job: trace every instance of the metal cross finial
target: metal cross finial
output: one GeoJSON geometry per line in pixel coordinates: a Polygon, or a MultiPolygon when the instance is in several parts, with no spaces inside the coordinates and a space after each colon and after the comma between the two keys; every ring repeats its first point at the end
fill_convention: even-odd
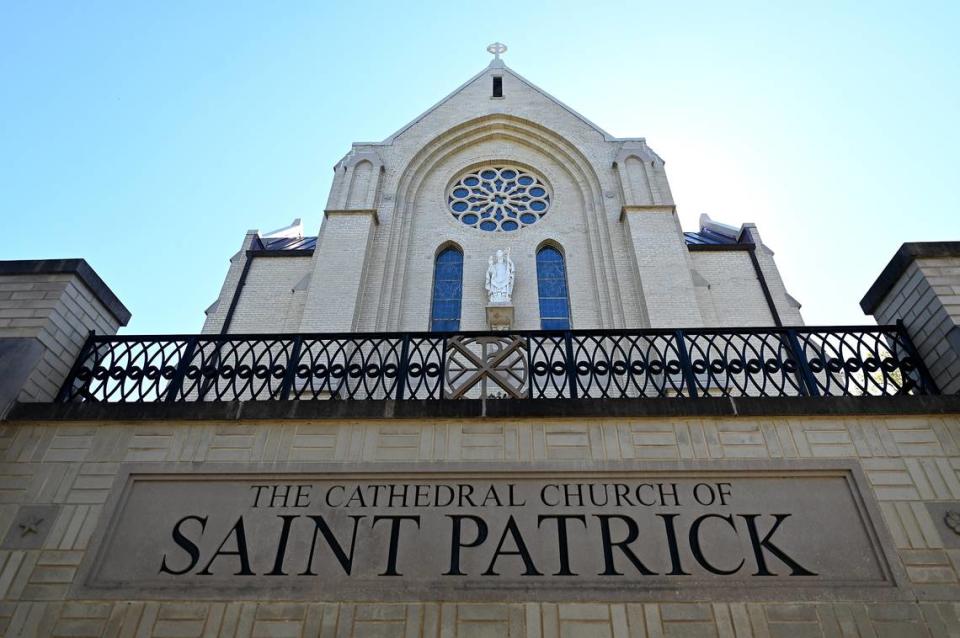
{"type": "Polygon", "coordinates": [[[496,42],[489,45],[486,49],[487,51],[495,56],[495,59],[499,60],[501,54],[507,52],[507,47],[504,43],[496,42]]]}

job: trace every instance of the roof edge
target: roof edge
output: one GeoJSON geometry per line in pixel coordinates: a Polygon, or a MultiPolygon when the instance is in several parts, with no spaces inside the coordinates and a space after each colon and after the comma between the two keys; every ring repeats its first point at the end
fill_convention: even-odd
{"type": "Polygon", "coordinates": [[[392,144],[394,140],[448,101],[459,92],[482,76],[492,71],[508,73],[530,88],[540,93],[555,104],[583,122],[602,136],[604,140],[610,142],[641,141],[646,142],[644,137],[636,137],[620,138],[613,136],[596,124],[545,90],[535,84],[509,67],[501,61],[500,65],[489,64],[475,74],[444,97],[389,136],[380,142],[368,143],[354,143],[353,147],[358,145],[381,146],[392,144]]]}

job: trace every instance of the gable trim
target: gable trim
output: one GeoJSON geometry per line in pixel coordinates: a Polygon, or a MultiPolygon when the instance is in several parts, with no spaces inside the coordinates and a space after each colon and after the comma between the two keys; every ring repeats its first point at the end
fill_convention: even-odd
{"type": "Polygon", "coordinates": [[[501,73],[507,73],[531,89],[539,93],[584,123],[602,136],[605,141],[625,141],[630,140],[645,141],[645,138],[616,138],[608,133],[596,124],[549,93],[531,82],[505,65],[501,60],[499,65],[490,64],[412,120],[381,142],[371,145],[390,145],[398,137],[425,118],[468,86],[486,74],[493,69],[501,73]]]}

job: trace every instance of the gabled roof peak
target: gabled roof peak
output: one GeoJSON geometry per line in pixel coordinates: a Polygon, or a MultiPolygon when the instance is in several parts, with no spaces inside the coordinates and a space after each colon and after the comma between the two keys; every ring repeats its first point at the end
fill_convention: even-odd
{"type": "MultiPolygon", "coordinates": [[[[546,91],[536,85],[506,65],[499,55],[495,55],[494,59],[485,67],[438,102],[378,144],[374,142],[370,145],[387,145],[392,144],[394,139],[425,118],[477,80],[493,71],[509,74],[532,90],[537,92],[593,129],[607,141],[621,141],[634,138],[616,138],[588,119],[546,91]]],[[[491,53],[495,53],[491,48],[500,43],[494,43],[487,48],[491,53]]],[[[502,45],[501,53],[506,50],[506,46],[502,45]]]]}

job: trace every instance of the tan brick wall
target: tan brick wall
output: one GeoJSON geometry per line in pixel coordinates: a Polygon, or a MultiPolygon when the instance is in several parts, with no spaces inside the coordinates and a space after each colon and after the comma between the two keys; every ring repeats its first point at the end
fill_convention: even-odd
{"type": "Polygon", "coordinates": [[[914,343],[943,393],[960,393],[960,352],[956,352],[945,338],[949,331],[960,324],[960,258],[918,258],[911,263],[877,308],[874,315],[878,323],[894,323],[899,319],[903,320],[914,343]]]}
{"type": "Polygon", "coordinates": [[[915,417],[614,419],[441,422],[422,421],[238,423],[9,423],[0,428],[0,532],[6,532],[21,504],[58,503],[62,508],[42,549],[0,551],[0,630],[9,636],[343,636],[466,637],[471,636],[578,637],[715,636],[951,636],[959,633],[960,550],[947,548],[924,503],[960,501],[960,417],[919,416],[915,417]],[[858,459],[874,491],[908,577],[920,595],[919,602],[895,603],[725,602],[655,603],[639,598],[628,604],[559,604],[517,600],[480,604],[465,603],[357,604],[345,601],[288,602],[280,601],[243,602],[77,601],[65,599],[121,462],[191,461],[264,463],[264,469],[282,461],[409,462],[412,473],[422,461],[456,461],[475,468],[488,461],[532,462],[554,460],[589,462],[624,459],[766,459],[770,458],[858,459]]]}
{"type": "Polygon", "coordinates": [[[361,291],[376,222],[375,215],[369,212],[351,212],[328,215],[321,230],[312,262],[310,283],[306,296],[300,330],[304,332],[348,332],[357,330],[361,291]]]}
{"type": "MultiPolygon", "coordinates": [[[[465,258],[462,329],[485,329],[484,275],[488,258],[495,250],[510,248],[517,267],[515,328],[539,329],[535,252],[546,240],[562,246],[567,260],[572,317],[574,328],[695,327],[719,322],[711,301],[691,283],[693,266],[674,212],[674,203],[663,161],[639,138],[614,138],[505,69],[491,68],[382,143],[357,143],[336,167],[326,209],[334,211],[376,209],[379,225],[335,215],[324,222],[312,265],[311,292],[291,302],[286,321],[269,312],[274,304],[264,300],[262,309],[243,305],[236,317],[253,332],[274,331],[277,324],[303,332],[358,331],[418,331],[428,329],[434,255],[439,247],[452,241],[463,249],[465,258]],[[552,209],[538,222],[517,232],[489,233],[462,225],[447,210],[446,194],[449,184],[464,172],[485,163],[515,163],[543,176],[552,190],[552,209]],[[492,75],[503,75],[504,98],[490,98],[492,75]],[[631,212],[624,220],[623,210],[655,206],[662,212],[631,212]]],[[[785,325],[802,324],[798,310],[789,300],[771,254],[763,247],[757,254],[785,325]]],[[[217,306],[203,327],[206,333],[220,330],[243,264],[242,253],[234,258],[217,306]]],[[[752,310],[738,325],[773,325],[768,316],[752,310]]],[[[733,313],[735,302],[723,299],[720,315],[733,313]]],[[[753,298],[755,285],[737,280],[750,288],[733,292],[753,298]]]]}
{"type": "Polygon", "coordinates": [[[429,326],[434,261],[438,248],[448,242],[458,244],[464,250],[463,297],[460,326],[464,330],[487,330],[485,307],[487,301],[484,285],[489,256],[499,249],[511,249],[511,257],[516,266],[516,279],[513,297],[515,308],[514,326],[519,329],[540,329],[540,322],[536,272],[536,251],[548,240],[560,246],[565,256],[573,326],[586,328],[602,326],[600,292],[597,285],[588,237],[588,222],[585,218],[578,185],[563,165],[540,150],[492,140],[469,146],[447,159],[424,179],[417,207],[412,216],[410,238],[406,252],[403,291],[400,300],[400,324],[404,329],[427,330],[429,326]],[[535,167],[553,189],[552,207],[540,221],[517,232],[507,233],[491,233],[468,227],[453,218],[447,209],[444,196],[449,179],[492,157],[508,164],[535,167]]]}
{"type": "Polygon", "coordinates": [[[218,297],[207,311],[207,313],[202,330],[202,334],[216,334],[220,332],[224,324],[233,297],[240,280],[247,258],[246,251],[250,249],[256,239],[257,231],[248,231],[243,240],[240,250],[230,258],[227,272],[218,297]]]}
{"type": "MultiPolygon", "coordinates": [[[[465,259],[462,328],[485,329],[483,285],[487,257],[498,248],[511,248],[517,267],[515,326],[521,329],[539,329],[534,253],[545,240],[562,245],[567,259],[573,324],[575,328],[659,327],[701,326],[704,322],[691,281],[691,265],[675,215],[668,213],[665,221],[629,228],[620,215],[624,206],[674,206],[663,163],[640,139],[614,139],[509,72],[491,68],[383,143],[356,143],[348,158],[374,155],[384,168],[378,192],[362,201],[377,201],[380,224],[374,231],[362,283],[343,276],[327,287],[324,301],[353,300],[360,285],[357,330],[426,330],[429,320],[433,259],[438,247],[451,241],[463,248],[465,259]],[[517,163],[543,175],[553,190],[553,206],[541,221],[517,232],[488,233],[464,226],[448,214],[445,196],[448,185],[462,172],[486,162],[517,163]],[[504,98],[490,98],[491,75],[503,74],[504,98]]],[[[351,172],[342,162],[331,187],[330,206],[339,206],[349,199],[351,172]]],[[[308,302],[302,329],[323,331],[341,327],[340,317],[314,314],[314,303],[308,302]]],[[[763,263],[772,287],[782,286],[772,259],[763,263]]],[[[364,251],[362,241],[347,233],[342,242],[356,252],[364,251]]],[[[799,323],[799,313],[791,309],[787,323],[799,323]]],[[[358,268],[345,258],[339,262],[357,272],[358,268]]],[[[785,290],[777,303],[787,305],[785,290]]],[[[314,261],[327,259],[318,251],[314,261]]]]}
{"type": "Polygon", "coordinates": [[[21,390],[19,401],[48,401],[54,397],[68,373],[90,331],[94,330],[99,334],[116,334],[120,325],[77,276],[70,274],[31,274],[0,277],[0,338],[35,338],[44,346],[45,351],[21,390]]]}
{"type": "MultiPolygon", "coordinates": [[[[461,243],[467,255],[476,255],[474,273],[465,272],[465,291],[482,298],[482,277],[491,244],[512,248],[515,254],[528,255],[546,238],[558,242],[575,266],[569,269],[580,281],[570,283],[574,326],[582,328],[639,325],[643,310],[635,305],[625,307],[623,296],[639,302],[635,279],[615,268],[617,263],[631,263],[621,257],[627,248],[619,220],[618,186],[611,166],[621,144],[604,140],[597,130],[508,73],[504,75],[504,99],[490,100],[490,71],[386,144],[378,147],[387,168],[384,193],[400,190],[383,205],[383,218],[394,223],[387,234],[388,244],[381,272],[388,277],[383,288],[375,268],[367,284],[381,290],[373,307],[385,304],[389,309],[377,323],[380,328],[420,329],[424,324],[416,305],[408,311],[408,297],[413,287],[430,285],[404,272],[418,263],[421,254],[407,247],[424,226],[401,227],[428,209],[444,220],[428,230],[434,247],[448,238],[461,243]],[[462,168],[481,161],[511,161],[523,162],[545,175],[555,191],[554,207],[539,223],[515,233],[498,233],[494,238],[481,231],[458,226],[446,210],[444,196],[447,183],[462,168]],[[445,147],[443,159],[419,161],[415,154],[437,146],[445,147]],[[415,199],[405,200],[407,180],[418,170],[425,172],[421,182],[417,176],[415,199]],[[456,128],[465,122],[473,122],[466,131],[456,128]]],[[[518,278],[527,278],[527,292],[517,291],[519,328],[539,328],[534,271],[528,262],[522,270],[518,263],[518,278]]],[[[464,316],[466,325],[476,325],[476,312],[464,316]]]]}
{"type": "Polygon", "coordinates": [[[629,237],[636,261],[638,274],[646,306],[645,311],[651,327],[658,328],[701,327],[704,323],[697,299],[691,267],[692,260],[684,242],[677,216],[670,208],[656,210],[629,211],[624,213],[623,230],[629,237]]]}
{"type": "Polygon", "coordinates": [[[959,624],[955,604],[769,604],[742,603],[600,604],[505,603],[501,605],[444,603],[404,604],[255,603],[79,603],[27,603],[1,610],[11,636],[30,635],[73,637],[99,636],[277,638],[306,636],[325,638],[428,638],[659,638],[663,637],[778,638],[823,636],[904,637],[953,636],[959,624]]]}
{"type": "Polygon", "coordinates": [[[300,324],[302,307],[297,305],[294,288],[310,271],[312,260],[306,257],[260,258],[253,258],[246,281],[230,326],[230,333],[255,333],[296,331],[300,324]],[[292,331],[289,326],[295,327],[292,331]]]}
{"type": "Polygon", "coordinates": [[[706,306],[703,313],[706,325],[721,327],[749,327],[773,325],[773,319],[749,255],[746,251],[691,252],[694,269],[706,282],[702,304],[706,306]]]}
{"type": "Polygon", "coordinates": [[[755,225],[749,223],[744,230],[745,234],[751,238],[753,242],[757,246],[755,254],[774,303],[784,326],[800,326],[804,325],[798,301],[790,297],[775,261],[773,251],[763,243],[759,233],[755,225]]]}

